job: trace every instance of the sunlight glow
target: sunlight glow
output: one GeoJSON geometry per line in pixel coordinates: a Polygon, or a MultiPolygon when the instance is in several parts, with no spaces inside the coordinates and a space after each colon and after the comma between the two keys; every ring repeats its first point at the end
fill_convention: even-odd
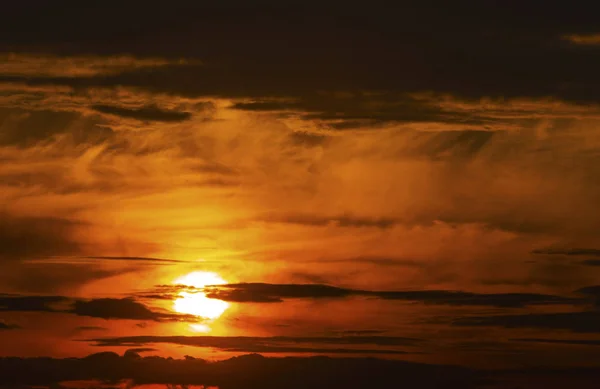
{"type": "MultiPolygon", "coordinates": [[[[221,316],[229,306],[227,302],[220,300],[208,298],[202,290],[197,291],[183,291],[179,293],[179,297],[175,300],[173,306],[174,310],[180,313],[194,315],[204,319],[214,320],[221,316]]],[[[210,285],[219,285],[228,283],[216,273],[200,271],[190,273],[175,280],[173,283],[177,285],[184,285],[200,289],[210,285]]],[[[205,332],[208,327],[203,325],[201,332],[205,332]]]]}

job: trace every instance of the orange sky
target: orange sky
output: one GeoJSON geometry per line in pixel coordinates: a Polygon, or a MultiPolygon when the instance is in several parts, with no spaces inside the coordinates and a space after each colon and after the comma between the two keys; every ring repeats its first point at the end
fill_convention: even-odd
{"type": "MultiPolygon", "coordinates": [[[[274,356],[365,356],[487,368],[545,366],[596,366],[600,363],[599,342],[600,188],[600,99],[595,93],[598,33],[585,28],[548,7],[552,27],[491,8],[472,20],[453,8],[466,31],[458,31],[443,13],[409,6],[404,14],[433,23],[432,31],[406,18],[402,23],[374,9],[373,21],[358,22],[361,13],[350,8],[323,20],[310,12],[270,18],[256,10],[189,10],[200,19],[194,23],[175,5],[138,22],[139,33],[130,35],[124,20],[134,20],[137,10],[123,6],[122,20],[114,20],[114,35],[103,35],[95,19],[114,15],[98,5],[89,21],[71,16],[83,9],[55,11],[54,22],[32,18],[16,3],[11,9],[17,21],[38,24],[49,36],[33,37],[31,29],[7,24],[14,40],[0,39],[0,356],[81,357],[99,351],[141,349],[140,354],[180,357],[190,355],[215,360],[253,352],[274,356]],[[312,29],[304,29],[303,16],[312,21],[312,29]]],[[[518,15],[536,14],[526,6],[518,15]]]]}

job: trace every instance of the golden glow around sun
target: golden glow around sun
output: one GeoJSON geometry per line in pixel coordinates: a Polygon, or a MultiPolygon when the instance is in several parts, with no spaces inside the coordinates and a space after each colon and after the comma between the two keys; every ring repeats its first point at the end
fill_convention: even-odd
{"type": "MultiPolygon", "coordinates": [[[[180,313],[194,315],[204,319],[214,320],[221,316],[229,306],[227,302],[220,300],[208,298],[203,291],[182,291],[174,302],[174,310],[180,313]]],[[[228,283],[216,273],[200,271],[190,273],[175,280],[173,283],[177,285],[183,285],[201,289],[209,285],[219,285],[228,283]]]]}

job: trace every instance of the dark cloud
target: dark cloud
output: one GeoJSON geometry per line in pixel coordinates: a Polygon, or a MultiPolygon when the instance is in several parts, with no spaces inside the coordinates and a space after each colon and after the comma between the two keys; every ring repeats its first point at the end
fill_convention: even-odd
{"type": "Polygon", "coordinates": [[[41,257],[63,255],[71,255],[80,253],[82,249],[79,242],[74,238],[75,231],[82,224],[66,219],[43,217],[19,217],[4,213],[0,213],[0,260],[16,260],[34,257],[41,257]]]}
{"type": "Polygon", "coordinates": [[[408,259],[400,257],[374,256],[356,256],[358,257],[338,258],[321,258],[314,261],[321,263],[352,263],[369,264],[378,266],[401,267],[422,267],[426,265],[421,261],[408,259]]]}
{"type": "Polygon", "coordinates": [[[122,318],[138,320],[155,320],[156,314],[143,305],[130,299],[116,299],[106,298],[87,301],[76,301],[72,312],[77,315],[95,317],[107,319],[122,318]]]}
{"type": "Polygon", "coordinates": [[[128,353],[128,352],[135,353],[154,352],[159,350],[152,348],[146,348],[143,347],[139,348],[135,348],[129,349],[125,352],[128,353]]]}
{"type": "Polygon", "coordinates": [[[588,248],[571,248],[569,249],[538,249],[531,252],[534,254],[554,255],[577,256],[600,256],[600,249],[588,248]]]}
{"type": "Polygon", "coordinates": [[[201,359],[189,358],[178,360],[156,357],[122,357],[109,351],[82,358],[59,359],[43,358],[0,358],[0,372],[3,384],[8,387],[37,386],[57,386],[60,382],[70,381],[99,380],[105,382],[117,383],[121,380],[127,380],[132,385],[154,384],[201,385],[233,389],[274,388],[348,388],[417,386],[424,389],[477,388],[486,381],[482,372],[457,367],[382,360],[371,358],[267,358],[254,354],[211,363],[201,359]]]}
{"type": "Polygon", "coordinates": [[[529,305],[577,304],[582,302],[577,299],[550,295],[530,293],[494,293],[482,294],[456,291],[403,291],[377,292],[377,297],[388,300],[410,300],[421,301],[428,303],[454,305],[474,306],[515,307],[523,307],[529,305]]]}
{"type": "Polygon", "coordinates": [[[287,298],[338,298],[347,297],[361,293],[361,291],[339,288],[327,285],[313,284],[276,284],[254,283],[243,283],[239,284],[231,284],[220,286],[208,287],[206,290],[206,297],[235,302],[249,302],[266,303],[281,302],[287,298]]]}
{"type": "Polygon", "coordinates": [[[292,143],[296,145],[300,145],[309,147],[313,147],[322,145],[326,143],[329,138],[328,136],[317,134],[308,133],[308,132],[295,131],[289,135],[292,143]]]}
{"type": "Polygon", "coordinates": [[[237,176],[239,173],[234,169],[224,165],[216,163],[203,163],[193,167],[193,170],[202,173],[212,174],[224,176],[237,176]]]}
{"type": "Polygon", "coordinates": [[[75,142],[98,142],[106,139],[113,133],[110,129],[100,126],[98,122],[92,118],[84,116],[78,112],[66,111],[38,110],[27,110],[16,108],[0,108],[0,144],[7,144],[21,146],[26,146],[40,142],[49,141],[55,136],[61,134],[69,134],[75,142]]]}
{"type": "Polygon", "coordinates": [[[257,354],[245,355],[213,363],[189,356],[183,359],[164,358],[155,356],[141,357],[135,351],[122,356],[112,352],[102,352],[82,358],[0,358],[0,372],[5,387],[62,387],[62,384],[77,382],[92,387],[109,385],[135,387],[149,384],[173,386],[201,385],[232,389],[273,389],[285,387],[292,389],[309,387],[319,389],[382,387],[417,387],[425,389],[481,389],[485,387],[543,389],[549,388],[549,382],[563,388],[575,382],[580,389],[593,389],[597,387],[597,378],[600,373],[597,368],[533,368],[513,370],[479,370],[443,365],[427,364],[371,358],[291,357],[283,358],[268,358],[257,354]]]}
{"type": "Polygon", "coordinates": [[[594,304],[597,309],[600,309],[600,285],[596,285],[594,286],[590,286],[578,289],[576,292],[583,295],[587,296],[592,299],[594,304]]]}
{"type": "Polygon", "coordinates": [[[399,222],[395,219],[383,218],[377,219],[356,217],[347,215],[336,216],[332,217],[324,217],[315,215],[301,214],[296,214],[292,215],[267,215],[260,219],[262,221],[275,223],[294,224],[308,226],[332,226],[354,228],[359,228],[363,227],[368,228],[379,228],[384,229],[392,227],[399,222]]]}
{"type": "Polygon", "coordinates": [[[591,259],[589,260],[585,260],[581,262],[583,265],[592,266],[600,266],[600,259],[591,259]]]}
{"type": "Polygon", "coordinates": [[[4,322],[0,321],[0,331],[3,330],[9,330],[16,329],[21,328],[15,325],[8,324],[4,322]]]}
{"type": "Polygon", "coordinates": [[[177,260],[171,259],[158,258],[144,257],[120,256],[87,256],[81,258],[90,259],[106,260],[113,261],[131,261],[152,262],[171,263],[175,263],[186,262],[184,261],[177,260]]]}
{"type": "Polygon", "coordinates": [[[192,115],[188,112],[175,111],[171,110],[163,110],[156,106],[149,106],[138,108],[126,108],[118,106],[104,105],[93,105],[92,109],[101,113],[127,118],[136,119],[142,121],[178,122],[181,122],[190,119],[192,115]]]}
{"type": "Polygon", "coordinates": [[[75,330],[79,332],[90,331],[106,331],[107,329],[108,328],[97,326],[80,326],[75,329],[75,330]]]}
{"type": "Polygon", "coordinates": [[[511,339],[511,341],[525,342],[532,343],[541,343],[556,344],[573,345],[596,346],[600,346],[600,340],[578,339],[552,339],[530,338],[523,338],[519,339],[511,339]]]}
{"type": "Polygon", "coordinates": [[[361,296],[386,300],[418,301],[429,304],[464,306],[484,306],[513,308],[531,305],[578,304],[582,303],[581,299],[549,295],[529,293],[478,293],[444,290],[388,291],[375,291],[348,289],[318,284],[276,284],[254,283],[233,284],[212,286],[205,289],[207,297],[234,302],[244,302],[267,303],[281,302],[285,299],[298,298],[318,299],[323,298],[341,298],[353,296],[361,296]]]}
{"type": "Polygon", "coordinates": [[[62,310],[58,307],[70,302],[69,298],[61,296],[31,296],[9,295],[0,295],[0,311],[31,312],[56,312],[62,310]]]}
{"type": "MultiPolygon", "coordinates": [[[[436,107],[413,103],[412,92],[433,91],[474,100],[488,96],[501,98],[522,97],[536,98],[549,96],[584,103],[600,101],[596,86],[600,80],[595,70],[600,60],[600,53],[564,40],[564,36],[585,36],[597,31],[595,21],[586,15],[587,11],[512,3],[501,7],[493,2],[464,6],[450,6],[440,1],[434,5],[406,4],[396,5],[394,13],[377,7],[366,8],[327,6],[320,4],[245,6],[241,4],[197,5],[178,0],[166,9],[144,5],[145,18],[138,18],[139,6],[121,6],[118,16],[106,4],[89,9],[78,6],[43,8],[10,10],[11,22],[2,26],[0,49],[23,52],[42,51],[65,55],[91,54],[111,56],[126,53],[141,57],[187,58],[202,59],[202,64],[183,64],[127,70],[120,73],[87,77],[21,77],[5,75],[2,80],[32,84],[63,84],[79,89],[98,86],[131,86],[153,92],[197,96],[251,97],[252,101],[238,103],[235,108],[256,111],[294,112],[308,118],[329,121],[339,128],[353,123],[420,122],[427,121],[477,125],[481,127],[502,122],[500,118],[476,112],[461,115],[436,107]],[[382,96],[394,96],[391,104],[368,104],[382,96]],[[32,34],[34,27],[48,32],[43,36],[32,34]],[[107,32],[100,21],[110,21],[111,33],[107,32]]],[[[125,115],[165,119],[163,114],[124,111],[125,115]]]]}
{"type": "MultiPolygon", "coordinates": [[[[124,298],[120,299],[110,298],[88,299],[88,300],[59,296],[33,296],[11,295],[0,295],[0,311],[11,312],[47,312],[69,314],[80,316],[108,319],[145,320],[152,321],[197,321],[197,317],[167,313],[153,311],[144,305],[130,298],[124,298]]],[[[97,329],[97,327],[87,328],[88,330],[97,329]]]]}
{"type": "Polygon", "coordinates": [[[118,299],[110,298],[103,298],[84,301],[75,301],[71,312],[79,316],[84,316],[107,319],[125,319],[138,320],[161,321],[176,321],[191,320],[190,316],[155,312],[144,305],[129,298],[118,299]]]}
{"type": "Polygon", "coordinates": [[[360,336],[309,337],[289,337],[285,336],[263,337],[229,337],[195,336],[191,337],[181,336],[142,336],[97,338],[87,340],[99,346],[126,346],[147,345],[164,343],[207,348],[214,348],[230,352],[284,353],[338,354],[405,354],[409,352],[404,349],[397,349],[397,347],[411,347],[422,343],[421,339],[386,336],[372,336],[362,335],[360,336]],[[365,348],[365,346],[377,346],[377,348],[365,348]]]}
{"type": "Polygon", "coordinates": [[[350,330],[336,331],[335,333],[342,335],[377,335],[385,333],[387,331],[381,330],[373,330],[367,329],[369,330],[350,330]]]}
{"type": "Polygon", "coordinates": [[[576,292],[585,295],[600,299],[600,285],[595,285],[593,286],[589,286],[578,289],[576,292]]]}
{"type": "Polygon", "coordinates": [[[481,316],[466,317],[457,319],[452,322],[454,326],[479,327],[529,328],[564,330],[581,333],[600,333],[600,311],[588,311],[586,312],[540,313],[536,313],[513,315],[481,316]]]}
{"type": "MultiPolygon", "coordinates": [[[[391,123],[400,124],[439,123],[455,125],[456,129],[462,129],[469,126],[476,126],[482,129],[493,129],[497,130],[499,126],[506,125],[513,121],[496,115],[491,111],[483,111],[466,113],[456,109],[444,108],[426,99],[420,99],[400,94],[381,94],[374,96],[365,93],[358,92],[347,95],[338,96],[334,93],[303,96],[295,101],[285,103],[264,101],[237,103],[230,108],[241,110],[258,112],[263,111],[270,112],[278,110],[302,119],[317,121],[329,129],[344,130],[365,127],[376,127],[391,123]]],[[[445,143],[449,143],[454,138],[455,143],[472,141],[475,145],[477,140],[483,145],[492,138],[493,133],[486,131],[457,131],[458,135],[450,133],[436,135],[440,138],[447,138],[445,143]]],[[[428,135],[422,134],[424,138],[428,135]]]]}
{"type": "MultiPolygon", "coordinates": [[[[277,223],[311,227],[366,228],[390,229],[397,226],[410,227],[430,227],[436,222],[441,222],[453,226],[471,223],[481,224],[488,229],[497,229],[506,231],[530,234],[551,233],[556,233],[557,228],[554,224],[539,220],[523,219],[515,217],[509,219],[476,214],[470,212],[458,214],[452,210],[435,216],[426,213],[413,215],[408,217],[361,217],[347,214],[326,216],[317,214],[303,213],[270,213],[260,216],[255,220],[268,223],[277,223]]],[[[481,148],[484,144],[475,141],[478,135],[471,139],[469,134],[492,133],[485,131],[448,131],[427,133],[422,136],[415,132],[415,137],[426,139],[439,138],[434,142],[416,142],[407,148],[402,148],[402,154],[410,155],[438,160],[469,158],[481,148]],[[466,133],[467,137],[461,141],[455,141],[466,133]],[[445,139],[442,143],[437,143],[441,139],[445,139]]]]}

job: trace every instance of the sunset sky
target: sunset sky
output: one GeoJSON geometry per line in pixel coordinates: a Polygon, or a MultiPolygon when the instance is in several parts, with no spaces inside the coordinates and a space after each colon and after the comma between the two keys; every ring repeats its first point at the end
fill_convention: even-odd
{"type": "MultiPolygon", "coordinates": [[[[542,367],[524,388],[552,388],[549,383],[587,388],[586,374],[600,377],[600,327],[600,24],[592,2],[576,5],[545,1],[411,1],[396,5],[279,1],[68,1],[20,0],[0,5],[0,357],[78,359],[99,352],[181,359],[186,355],[215,362],[253,353],[303,366],[319,355],[345,374],[336,363],[398,363],[405,361],[436,370],[446,364],[479,371],[517,369],[493,382],[464,384],[465,388],[513,388],[509,382],[542,367]]],[[[243,387],[217,380],[213,383],[222,389],[243,387]]],[[[9,371],[7,359],[0,359],[0,372],[9,371]]]]}

